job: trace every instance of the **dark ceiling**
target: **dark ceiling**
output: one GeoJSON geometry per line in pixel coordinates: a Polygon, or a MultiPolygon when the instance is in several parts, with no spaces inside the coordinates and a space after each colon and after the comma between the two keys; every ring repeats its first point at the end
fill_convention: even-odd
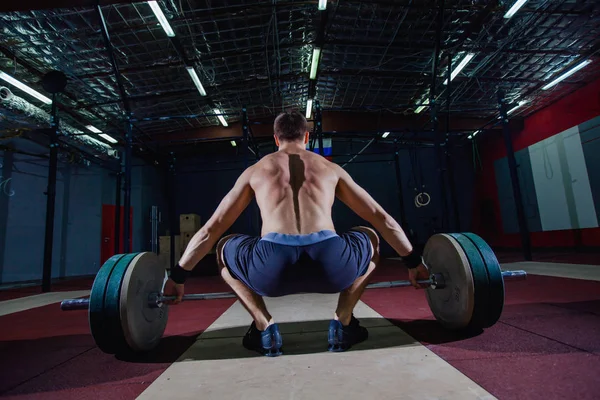
{"type": "MultiPolygon", "coordinates": [[[[109,36],[110,46],[103,39],[99,12],[92,1],[62,0],[25,0],[0,4],[0,70],[44,93],[38,82],[43,74],[53,69],[62,71],[70,78],[65,94],[60,97],[62,121],[75,129],[102,140],[84,128],[90,124],[118,139],[122,138],[128,107],[134,119],[134,140],[149,148],[173,134],[185,139],[188,131],[203,137],[224,136],[211,134],[219,124],[213,110],[219,108],[230,125],[240,120],[241,107],[246,106],[250,120],[271,118],[285,108],[305,109],[308,98],[321,102],[324,112],[381,112],[404,118],[412,118],[419,105],[427,104],[432,88],[442,111],[449,106],[452,118],[493,118],[497,113],[497,90],[503,88],[510,103],[528,102],[511,116],[526,116],[600,76],[600,2],[596,0],[529,0],[510,20],[503,17],[515,1],[482,1],[475,0],[329,1],[325,11],[318,10],[317,1],[235,0],[211,1],[174,0],[158,1],[176,35],[168,37],[147,2],[109,1],[100,3],[109,36]],[[592,63],[549,91],[541,87],[578,62],[590,59],[592,63]],[[474,58],[447,87],[444,83],[450,58],[453,69],[470,52],[474,58]],[[309,80],[313,48],[319,46],[322,52],[317,77],[309,80]],[[208,95],[201,97],[186,70],[186,65],[194,67],[208,95]],[[110,47],[121,76],[122,94],[109,55],[110,47]]],[[[4,133],[26,123],[28,115],[0,104],[0,111],[6,115],[0,127],[4,133]]],[[[0,84],[48,113],[51,108],[0,80],[0,84]]],[[[428,107],[418,116],[427,119],[428,107]]]]}

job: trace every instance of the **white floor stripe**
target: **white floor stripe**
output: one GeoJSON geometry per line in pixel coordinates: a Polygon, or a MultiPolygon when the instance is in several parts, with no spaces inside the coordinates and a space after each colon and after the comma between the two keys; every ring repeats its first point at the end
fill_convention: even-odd
{"type": "Polygon", "coordinates": [[[252,320],[238,301],[208,328],[188,350],[139,396],[140,399],[267,399],[345,399],[494,399],[485,390],[363,303],[356,307],[355,314],[369,330],[370,336],[367,341],[344,353],[330,353],[326,351],[328,324],[337,301],[337,295],[298,295],[266,300],[270,312],[279,323],[283,335],[285,355],[275,358],[267,358],[245,350],[241,345],[241,338],[252,320]]]}
{"type": "Polygon", "coordinates": [[[78,291],[71,291],[46,293],[18,298],[4,301],[0,301],[0,316],[18,312],[55,303],[59,303],[65,299],[76,298],[89,295],[90,290],[82,290],[78,291]]]}
{"type": "Polygon", "coordinates": [[[600,281],[600,265],[571,264],[542,262],[515,262],[513,263],[505,263],[500,266],[504,270],[524,270],[528,273],[536,275],[542,275],[578,279],[600,281]]]}

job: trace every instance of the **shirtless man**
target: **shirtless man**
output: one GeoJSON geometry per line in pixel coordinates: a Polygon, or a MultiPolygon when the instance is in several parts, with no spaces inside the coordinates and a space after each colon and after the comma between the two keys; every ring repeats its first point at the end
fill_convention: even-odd
{"type": "Polygon", "coordinates": [[[184,292],[183,284],[193,268],[218,242],[216,250],[221,276],[232,289],[254,320],[243,340],[244,347],[268,356],[281,355],[282,340],[278,327],[266,307],[262,296],[274,297],[303,292],[316,293],[340,293],[337,307],[329,326],[328,349],[332,351],[343,351],[367,339],[368,332],[353,315],[353,310],[376,267],[379,256],[379,237],[373,229],[366,227],[356,227],[345,233],[337,234],[330,214],[336,196],[359,216],[371,224],[404,260],[409,269],[409,278],[415,288],[421,288],[417,280],[429,278],[429,273],[398,223],[363,189],[341,167],[306,149],[309,137],[306,120],[302,114],[295,112],[281,113],[274,122],[274,137],[279,151],[264,157],[257,163],[244,171],[208,221],[193,237],[166,284],[164,294],[177,296],[176,304],[180,302],[184,292]],[[249,204],[254,195],[259,206],[263,222],[261,236],[231,235],[221,238],[249,204]]]}

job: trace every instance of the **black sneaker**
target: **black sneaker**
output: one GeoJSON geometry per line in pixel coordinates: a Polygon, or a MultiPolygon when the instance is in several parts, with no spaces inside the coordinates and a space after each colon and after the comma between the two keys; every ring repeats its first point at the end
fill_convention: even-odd
{"type": "Polygon", "coordinates": [[[282,354],[282,338],[277,324],[270,325],[265,331],[259,331],[256,327],[255,322],[253,322],[247,332],[243,339],[243,346],[249,350],[256,351],[262,355],[269,357],[274,357],[282,354]]]}
{"type": "Polygon", "coordinates": [[[368,330],[360,325],[358,320],[352,314],[351,320],[348,326],[343,326],[341,322],[336,320],[331,320],[329,327],[328,342],[328,351],[333,352],[342,352],[348,350],[354,345],[365,341],[368,337],[368,330]]]}

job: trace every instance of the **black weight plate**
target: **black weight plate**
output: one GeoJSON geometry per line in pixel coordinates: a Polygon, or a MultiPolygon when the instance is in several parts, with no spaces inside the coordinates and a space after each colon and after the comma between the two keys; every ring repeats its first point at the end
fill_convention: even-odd
{"type": "Polygon", "coordinates": [[[111,352],[115,353],[126,349],[126,344],[121,327],[120,315],[119,310],[120,292],[124,274],[131,263],[139,253],[131,253],[125,255],[115,266],[111,275],[107,283],[104,305],[105,325],[105,330],[111,338],[111,352]]]}
{"type": "Polygon", "coordinates": [[[441,274],[445,284],[443,288],[434,289],[430,287],[426,291],[427,300],[432,312],[435,317],[445,328],[454,330],[466,328],[471,322],[474,310],[474,286],[472,273],[468,258],[462,247],[452,236],[445,234],[435,234],[427,242],[423,254],[423,259],[432,274],[441,274]]]}
{"type": "Polygon", "coordinates": [[[468,238],[459,233],[457,234],[450,234],[460,245],[467,256],[469,265],[472,272],[474,288],[474,302],[473,315],[468,327],[476,329],[482,329],[486,324],[486,314],[489,308],[488,294],[489,282],[486,265],[476,245],[468,238]]]}
{"type": "Polygon", "coordinates": [[[107,284],[110,277],[115,266],[124,256],[122,253],[111,257],[104,263],[98,272],[93,283],[90,295],[90,300],[88,312],[88,319],[90,330],[96,344],[102,351],[110,353],[111,349],[110,343],[111,339],[110,335],[105,329],[105,324],[104,303],[107,284]]]}
{"type": "Polygon", "coordinates": [[[463,233],[463,235],[470,239],[477,247],[481,255],[486,266],[489,284],[488,289],[488,309],[483,322],[485,328],[490,327],[498,321],[502,313],[505,299],[505,291],[501,268],[495,254],[488,244],[483,239],[477,235],[472,233],[463,233]]]}

